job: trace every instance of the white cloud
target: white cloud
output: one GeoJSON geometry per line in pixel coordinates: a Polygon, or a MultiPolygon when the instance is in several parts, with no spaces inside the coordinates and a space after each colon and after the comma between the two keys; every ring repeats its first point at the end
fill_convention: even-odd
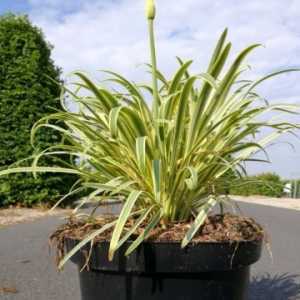
{"type": "MultiPolygon", "coordinates": [[[[298,0],[275,1],[271,0],[258,0],[246,1],[229,0],[225,2],[220,0],[189,0],[181,1],[167,0],[157,2],[158,13],[156,23],[158,58],[160,69],[170,75],[176,66],[175,55],[188,59],[195,59],[194,70],[201,72],[204,68],[218,36],[225,27],[229,27],[229,37],[233,43],[233,52],[236,53],[249,44],[258,42],[264,44],[265,48],[257,49],[255,53],[250,56],[248,62],[254,67],[248,76],[261,75],[271,71],[290,66],[300,66],[300,30],[298,23],[300,16],[300,4],[298,0]]],[[[96,0],[92,1],[74,0],[30,0],[32,9],[30,13],[32,20],[43,29],[47,38],[54,46],[53,57],[57,64],[67,73],[75,69],[87,70],[95,75],[97,70],[108,68],[122,73],[134,80],[145,80],[145,74],[142,68],[136,68],[139,64],[149,61],[147,30],[147,26],[144,14],[144,0],[96,0]]],[[[286,101],[290,99],[297,100],[300,104],[300,73],[282,76],[263,85],[260,91],[264,97],[286,101]]],[[[290,176],[296,165],[300,166],[300,143],[295,142],[298,148],[296,154],[292,154],[287,148],[284,152],[286,157],[281,157],[282,151],[270,150],[273,157],[273,169],[286,176],[290,176]]]]}

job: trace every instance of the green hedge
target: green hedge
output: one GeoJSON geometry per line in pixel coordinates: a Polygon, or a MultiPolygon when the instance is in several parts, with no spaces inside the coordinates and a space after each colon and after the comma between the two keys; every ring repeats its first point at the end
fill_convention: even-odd
{"type": "Polygon", "coordinates": [[[230,186],[230,192],[231,194],[247,196],[256,195],[260,195],[272,197],[281,197],[283,193],[283,190],[285,183],[277,174],[271,173],[264,173],[257,175],[253,176],[249,176],[242,179],[237,179],[232,182],[230,186]]]}
{"type": "MultiPolygon", "coordinates": [[[[36,27],[31,24],[27,17],[9,14],[0,17],[0,169],[4,169],[15,162],[30,156],[34,150],[30,143],[30,130],[35,122],[56,109],[60,109],[60,103],[58,99],[60,94],[60,86],[50,81],[48,76],[60,82],[60,70],[54,64],[50,57],[51,53],[51,46],[44,39],[42,32],[36,27]]],[[[61,195],[67,192],[74,181],[74,177],[69,175],[46,174],[34,179],[32,175],[18,174],[0,178],[0,205],[20,204],[30,206],[37,203],[46,201],[53,202],[61,195]]],[[[47,129],[39,131],[37,148],[43,149],[54,143],[60,142],[62,136],[47,129]]]]}

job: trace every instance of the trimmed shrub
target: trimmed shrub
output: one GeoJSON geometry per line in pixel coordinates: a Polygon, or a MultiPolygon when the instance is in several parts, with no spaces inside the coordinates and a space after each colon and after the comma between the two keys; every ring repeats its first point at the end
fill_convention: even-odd
{"type": "MultiPolygon", "coordinates": [[[[61,109],[59,100],[60,86],[48,78],[50,77],[56,81],[60,82],[60,70],[54,64],[50,57],[51,47],[45,40],[41,30],[31,24],[27,17],[9,14],[0,17],[0,136],[0,169],[5,169],[10,165],[33,154],[33,149],[30,143],[30,134],[31,128],[35,122],[55,109],[61,109]]],[[[66,193],[74,181],[74,177],[69,175],[53,174],[39,175],[35,180],[32,175],[22,174],[17,174],[0,178],[0,206],[14,204],[30,206],[40,202],[55,201],[62,194],[66,193]]],[[[36,148],[43,149],[54,143],[60,143],[61,137],[57,132],[44,128],[38,132],[36,148]]],[[[42,160],[45,164],[49,162],[42,160]]]]}
{"type": "Polygon", "coordinates": [[[231,184],[230,189],[231,194],[248,196],[255,195],[259,195],[273,197],[280,197],[282,196],[285,183],[280,177],[280,176],[274,173],[263,173],[258,175],[245,177],[246,178],[236,180],[231,184]]]}

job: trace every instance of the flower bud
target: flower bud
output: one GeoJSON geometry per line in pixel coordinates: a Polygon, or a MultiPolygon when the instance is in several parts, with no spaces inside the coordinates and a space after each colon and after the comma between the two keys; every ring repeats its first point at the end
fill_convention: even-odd
{"type": "Polygon", "coordinates": [[[155,18],[156,10],[154,2],[154,0],[146,0],[146,15],[147,19],[153,20],[155,18]]]}

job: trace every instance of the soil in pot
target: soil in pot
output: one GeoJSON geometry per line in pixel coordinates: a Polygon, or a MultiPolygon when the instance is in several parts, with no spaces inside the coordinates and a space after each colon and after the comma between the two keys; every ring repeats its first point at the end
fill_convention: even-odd
{"type": "MultiPolygon", "coordinates": [[[[191,243],[210,242],[236,242],[260,240],[263,239],[264,233],[263,228],[252,218],[227,213],[223,215],[212,215],[208,217],[195,236],[191,243]]],[[[68,223],[61,225],[50,237],[50,241],[55,244],[60,251],[64,251],[63,243],[65,238],[77,240],[81,240],[87,236],[92,231],[99,229],[107,223],[112,221],[113,217],[105,217],[91,220],[84,220],[72,218],[69,219],[68,223]]],[[[180,242],[184,237],[192,222],[181,222],[159,227],[152,231],[147,240],[154,242],[180,242]]],[[[106,241],[110,241],[113,229],[113,227],[95,238],[94,242],[106,241]]],[[[135,234],[139,235],[143,229],[143,226],[135,234]]],[[[135,222],[132,220],[126,225],[131,226],[130,222],[135,222]]],[[[57,253],[60,258],[63,253],[57,253]]]]}

